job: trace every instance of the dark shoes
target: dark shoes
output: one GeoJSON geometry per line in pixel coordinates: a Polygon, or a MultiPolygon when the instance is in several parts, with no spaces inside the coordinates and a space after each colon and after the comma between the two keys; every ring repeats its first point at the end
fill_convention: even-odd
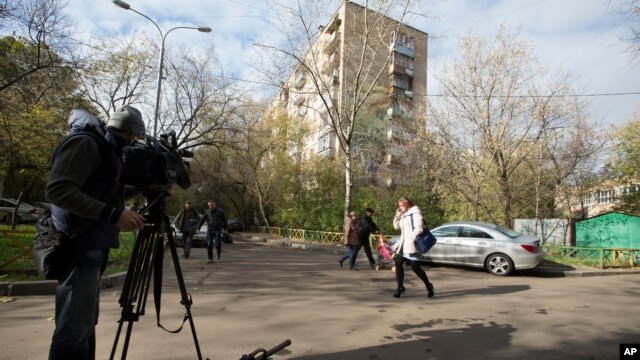
{"type": "Polygon", "coordinates": [[[358,271],[360,270],[356,267],[353,267],[348,270],[354,271],[358,271]]]}
{"type": "Polygon", "coordinates": [[[435,293],[434,292],[434,287],[432,283],[428,283],[427,285],[428,297],[431,298],[433,297],[435,293]]]}
{"type": "MultiPolygon", "coordinates": [[[[405,291],[405,290],[404,286],[399,286],[396,291],[393,295],[395,298],[399,298],[402,297],[405,291]]],[[[432,298],[433,297],[435,293],[434,291],[434,287],[432,283],[428,283],[427,286],[428,295],[427,293],[428,298],[432,298]]]]}
{"type": "Polygon", "coordinates": [[[343,266],[343,261],[345,260],[338,260],[339,264],[342,269],[343,266]]]}
{"type": "Polygon", "coordinates": [[[184,254],[183,257],[185,258],[189,258],[189,254],[184,254]]]}
{"type": "Polygon", "coordinates": [[[404,286],[400,286],[400,288],[399,286],[394,294],[393,293],[394,298],[398,298],[402,297],[405,291],[405,290],[404,286]]]}

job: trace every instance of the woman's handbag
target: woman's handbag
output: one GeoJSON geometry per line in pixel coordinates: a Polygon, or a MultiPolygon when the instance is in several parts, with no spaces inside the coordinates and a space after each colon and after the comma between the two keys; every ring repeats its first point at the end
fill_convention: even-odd
{"type": "MultiPolygon", "coordinates": [[[[417,235],[415,241],[416,249],[423,254],[428,252],[435,244],[437,240],[427,227],[423,225],[423,231],[417,235]]],[[[412,228],[415,228],[413,221],[413,214],[410,214],[411,218],[412,228]]]]}
{"type": "Polygon", "coordinates": [[[422,253],[427,253],[433,246],[438,241],[435,237],[426,226],[421,233],[416,237],[415,242],[416,248],[422,253]]]}

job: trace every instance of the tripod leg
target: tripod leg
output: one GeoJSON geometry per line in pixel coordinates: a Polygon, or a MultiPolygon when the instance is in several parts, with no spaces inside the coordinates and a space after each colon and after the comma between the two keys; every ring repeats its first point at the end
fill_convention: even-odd
{"type": "Polygon", "coordinates": [[[150,277],[153,272],[154,256],[157,245],[155,241],[157,231],[153,230],[155,228],[145,227],[138,235],[130,261],[121,296],[119,302],[122,308],[122,312],[111,353],[110,360],[114,359],[124,322],[128,322],[122,352],[122,359],[126,358],[134,321],[139,321],[139,316],[144,314],[145,305],[149,287],[150,277]]]}
{"type": "Polygon", "coordinates": [[[192,315],[190,310],[192,303],[192,301],[187,292],[183,276],[180,265],[174,238],[170,227],[169,218],[165,215],[163,219],[168,240],[167,242],[171,253],[174,266],[182,298],[181,303],[185,306],[186,312],[186,316],[188,317],[192,333],[197,354],[199,360],[202,360],[202,357],[192,315]]]}

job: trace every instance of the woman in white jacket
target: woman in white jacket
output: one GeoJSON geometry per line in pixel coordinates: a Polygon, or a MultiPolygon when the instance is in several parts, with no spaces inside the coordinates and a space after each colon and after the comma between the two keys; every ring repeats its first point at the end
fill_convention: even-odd
{"type": "Polygon", "coordinates": [[[403,263],[408,262],[412,269],[416,274],[424,283],[427,290],[429,299],[434,296],[434,287],[429,281],[426,273],[420,266],[420,254],[415,245],[416,236],[422,232],[423,228],[423,218],[418,207],[413,204],[407,197],[401,197],[397,203],[398,207],[393,221],[394,229],[401,229],[401,235],[399,240],[393,245],[396,252],[395,262],[396,270],[397,289],[393,296],[397,298],[401,297],[405,290],[403,285],[404,275],[403,263]]]}

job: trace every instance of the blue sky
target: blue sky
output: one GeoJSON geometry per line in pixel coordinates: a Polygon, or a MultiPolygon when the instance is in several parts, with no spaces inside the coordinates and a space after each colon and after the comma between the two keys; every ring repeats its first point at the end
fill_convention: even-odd
{"type": "MultiPolygon", "coordinates": [[[[425,2],[408,21],[411,25],[430,34],[428,73],[433,74],[442,65],[459,56],[458,44],[460,37],[472,32],[478,35],[492,37],[499,26],[504,25],[509,32],[519,32],[521,40],[529,41],[540,63],[547,65],[550,72],[569,71],[574,75],[582,94],[602,94],[640,92],[640,65],[633,62],[625,51],[627,44],[621,39],[629,34],[630,23],[624,15],[618,12],[620,1],[598,0],[506,0],[500,1],[445,0],[425,2]]],[[[280,36],[268,22],[274,19],[266,0],[182,0],[178,1],[156,0],[129,0],[131,7],[153,18],[164,31],[175,26],[210,26],[214,32],[207,34],[186,30],[173,31],[167,39],[167,46],[187,45],[196,48],[214,46],[226,73],[241,79],[253,80],[250,67],[255,56],[253,42],[271,42],[280,36]]],[[[116,6],[109,0],[70,0],[66,10],[79,24],[79,36],[88,43],[94,39],[127,34],[136,29],[142,29],[159,40],[159,34],[150,22],[139,15],[116,6]]],[[[629,121],[640,103],[640,95],[590,96],[592,119],[608,125],[619,125],[629,121]]],[[[428,80],[428,93],[438,93],[438,85],[431,76],[428,80]]],[[[333,12],[340,0],[325,0],[330,5],[327,12],[333,12]]]]}

